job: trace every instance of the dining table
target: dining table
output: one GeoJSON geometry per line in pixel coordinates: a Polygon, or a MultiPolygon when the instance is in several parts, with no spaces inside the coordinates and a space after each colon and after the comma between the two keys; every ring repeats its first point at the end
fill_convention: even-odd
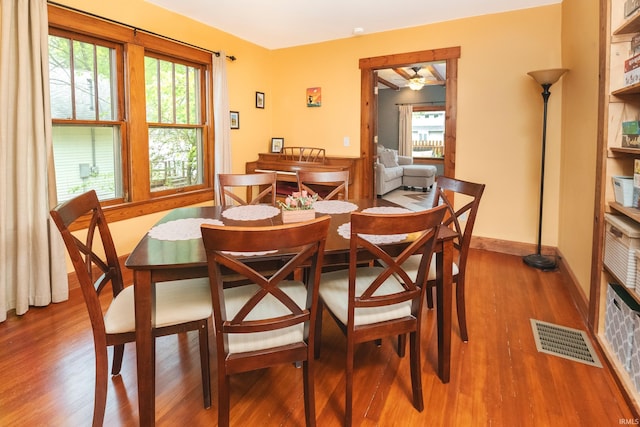
{"type": "MultiPolygon", "coordinates": [[[[215,205],[177,208],[170,211],[145,234],[126,260],[125,266],[133,271],[139,416],[140,426],[151,426],[155,424],[155,341],[152,330],[155,301],[155,283],[183,279],[208,277],[207,261],[199,226],[206,223],[252,227],[279,225],[283,223],[280,209],[270,205],[229,206],[225,207],[215,205]]],[[[349,266],[349,236],[350,212],[397,213],[410,211],[384,199],[372,198],[353,200],[330,200],[314,202],[315,216],[329,215],[331,219],[325,249],[323,266],[349,266]]],[[[453,238],[457,235],[449,228],[441,227],[436,247],[437,287],[436,298],[438,350],[438,375],[443,383],[449,383],[451,342],[453,238]]],[[[285,255],[276,253],[247,253],[248,262],[272,265],[285,255]]],[[[409,239],[388,244],[397,246],[399,253],[407,244],[409,239]]]]}

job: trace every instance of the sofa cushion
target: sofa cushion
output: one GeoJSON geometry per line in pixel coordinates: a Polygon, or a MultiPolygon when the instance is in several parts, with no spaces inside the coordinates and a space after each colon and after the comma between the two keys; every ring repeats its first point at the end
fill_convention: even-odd
{"type": "Polygon", "coordinates": [[[397,167],[399,166],[397,160],[396,160],[393,152],[391,151],[384,151],[380,153],[379,157],[380,161],[385,167],[386,168],[397,167]]]}
{"type": "Polygon", "coordinates": [[[385,181],[389,181],[398,178],[402,178],[403,176],[403,168],[399,166],[398,167],[384,168],[381,172],[380,177],[385,181]]]}

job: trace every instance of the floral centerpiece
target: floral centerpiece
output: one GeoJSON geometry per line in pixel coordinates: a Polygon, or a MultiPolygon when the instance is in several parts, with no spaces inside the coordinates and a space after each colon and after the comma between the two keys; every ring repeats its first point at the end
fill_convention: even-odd
{"type": "Polygon", "coordinates": [[[318,198],[317,194],[311,195],[305,190],[298,192],[293,192],[291,195],[287,196],[284,202],[278,201],[282,212],[282,217],[283,223],[297,222],[309,220],[315,218],[315,212],[313,205],[318,198]]]}

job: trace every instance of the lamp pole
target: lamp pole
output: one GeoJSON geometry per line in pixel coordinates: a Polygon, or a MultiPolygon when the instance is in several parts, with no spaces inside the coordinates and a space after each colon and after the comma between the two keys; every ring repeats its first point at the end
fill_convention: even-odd
{"type": "Polygon", "coordinates": [[[542,147],[541,162],[540,188],[539,211],[539,216],[536,253],[528,255],[523,258],[523,262],[532,267],[545,271],[550,271],[556,269],[557,265],[555,257],[542,255],[541,250],[541,244],[543,211],[544,182],[545,170],[546,138],[548,100],[551,93],[548,89],[568,70],[564,69],[552,69],[548,70],[540,70],[527,73],[538,82],[542,86],[543,110],[542,147]]]}

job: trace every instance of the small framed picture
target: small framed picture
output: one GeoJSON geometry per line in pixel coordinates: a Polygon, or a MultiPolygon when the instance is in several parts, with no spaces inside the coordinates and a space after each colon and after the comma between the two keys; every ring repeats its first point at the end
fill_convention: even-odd
{"type": "Polygon", "coordinates": [[[284,139],[282,138],[272,138],[271,143],[271,152],[274,153],[279,153],[281,152],[284,145],[284,139]]]}
{"type": "Polygon", "coordinates": [[[238,129],[240,128],[239,121],[239,112],[235,111],[230,111],[230,128],[233,129],[238,129]]]}
{"type": "Polygon", "coordinates": [[[264,109],[265,107],[265,94],[261,92],[256,92],[256,98],[255,102],[256,104],[256,108],[264,109]]]}
{"type": "Polygon", "coordinates": [[[319,87],[314,87],[312,88],[307,88],[306,93],[307,103],[307,107],[320,107],[321,105],[321,88],[319,87]]]}

